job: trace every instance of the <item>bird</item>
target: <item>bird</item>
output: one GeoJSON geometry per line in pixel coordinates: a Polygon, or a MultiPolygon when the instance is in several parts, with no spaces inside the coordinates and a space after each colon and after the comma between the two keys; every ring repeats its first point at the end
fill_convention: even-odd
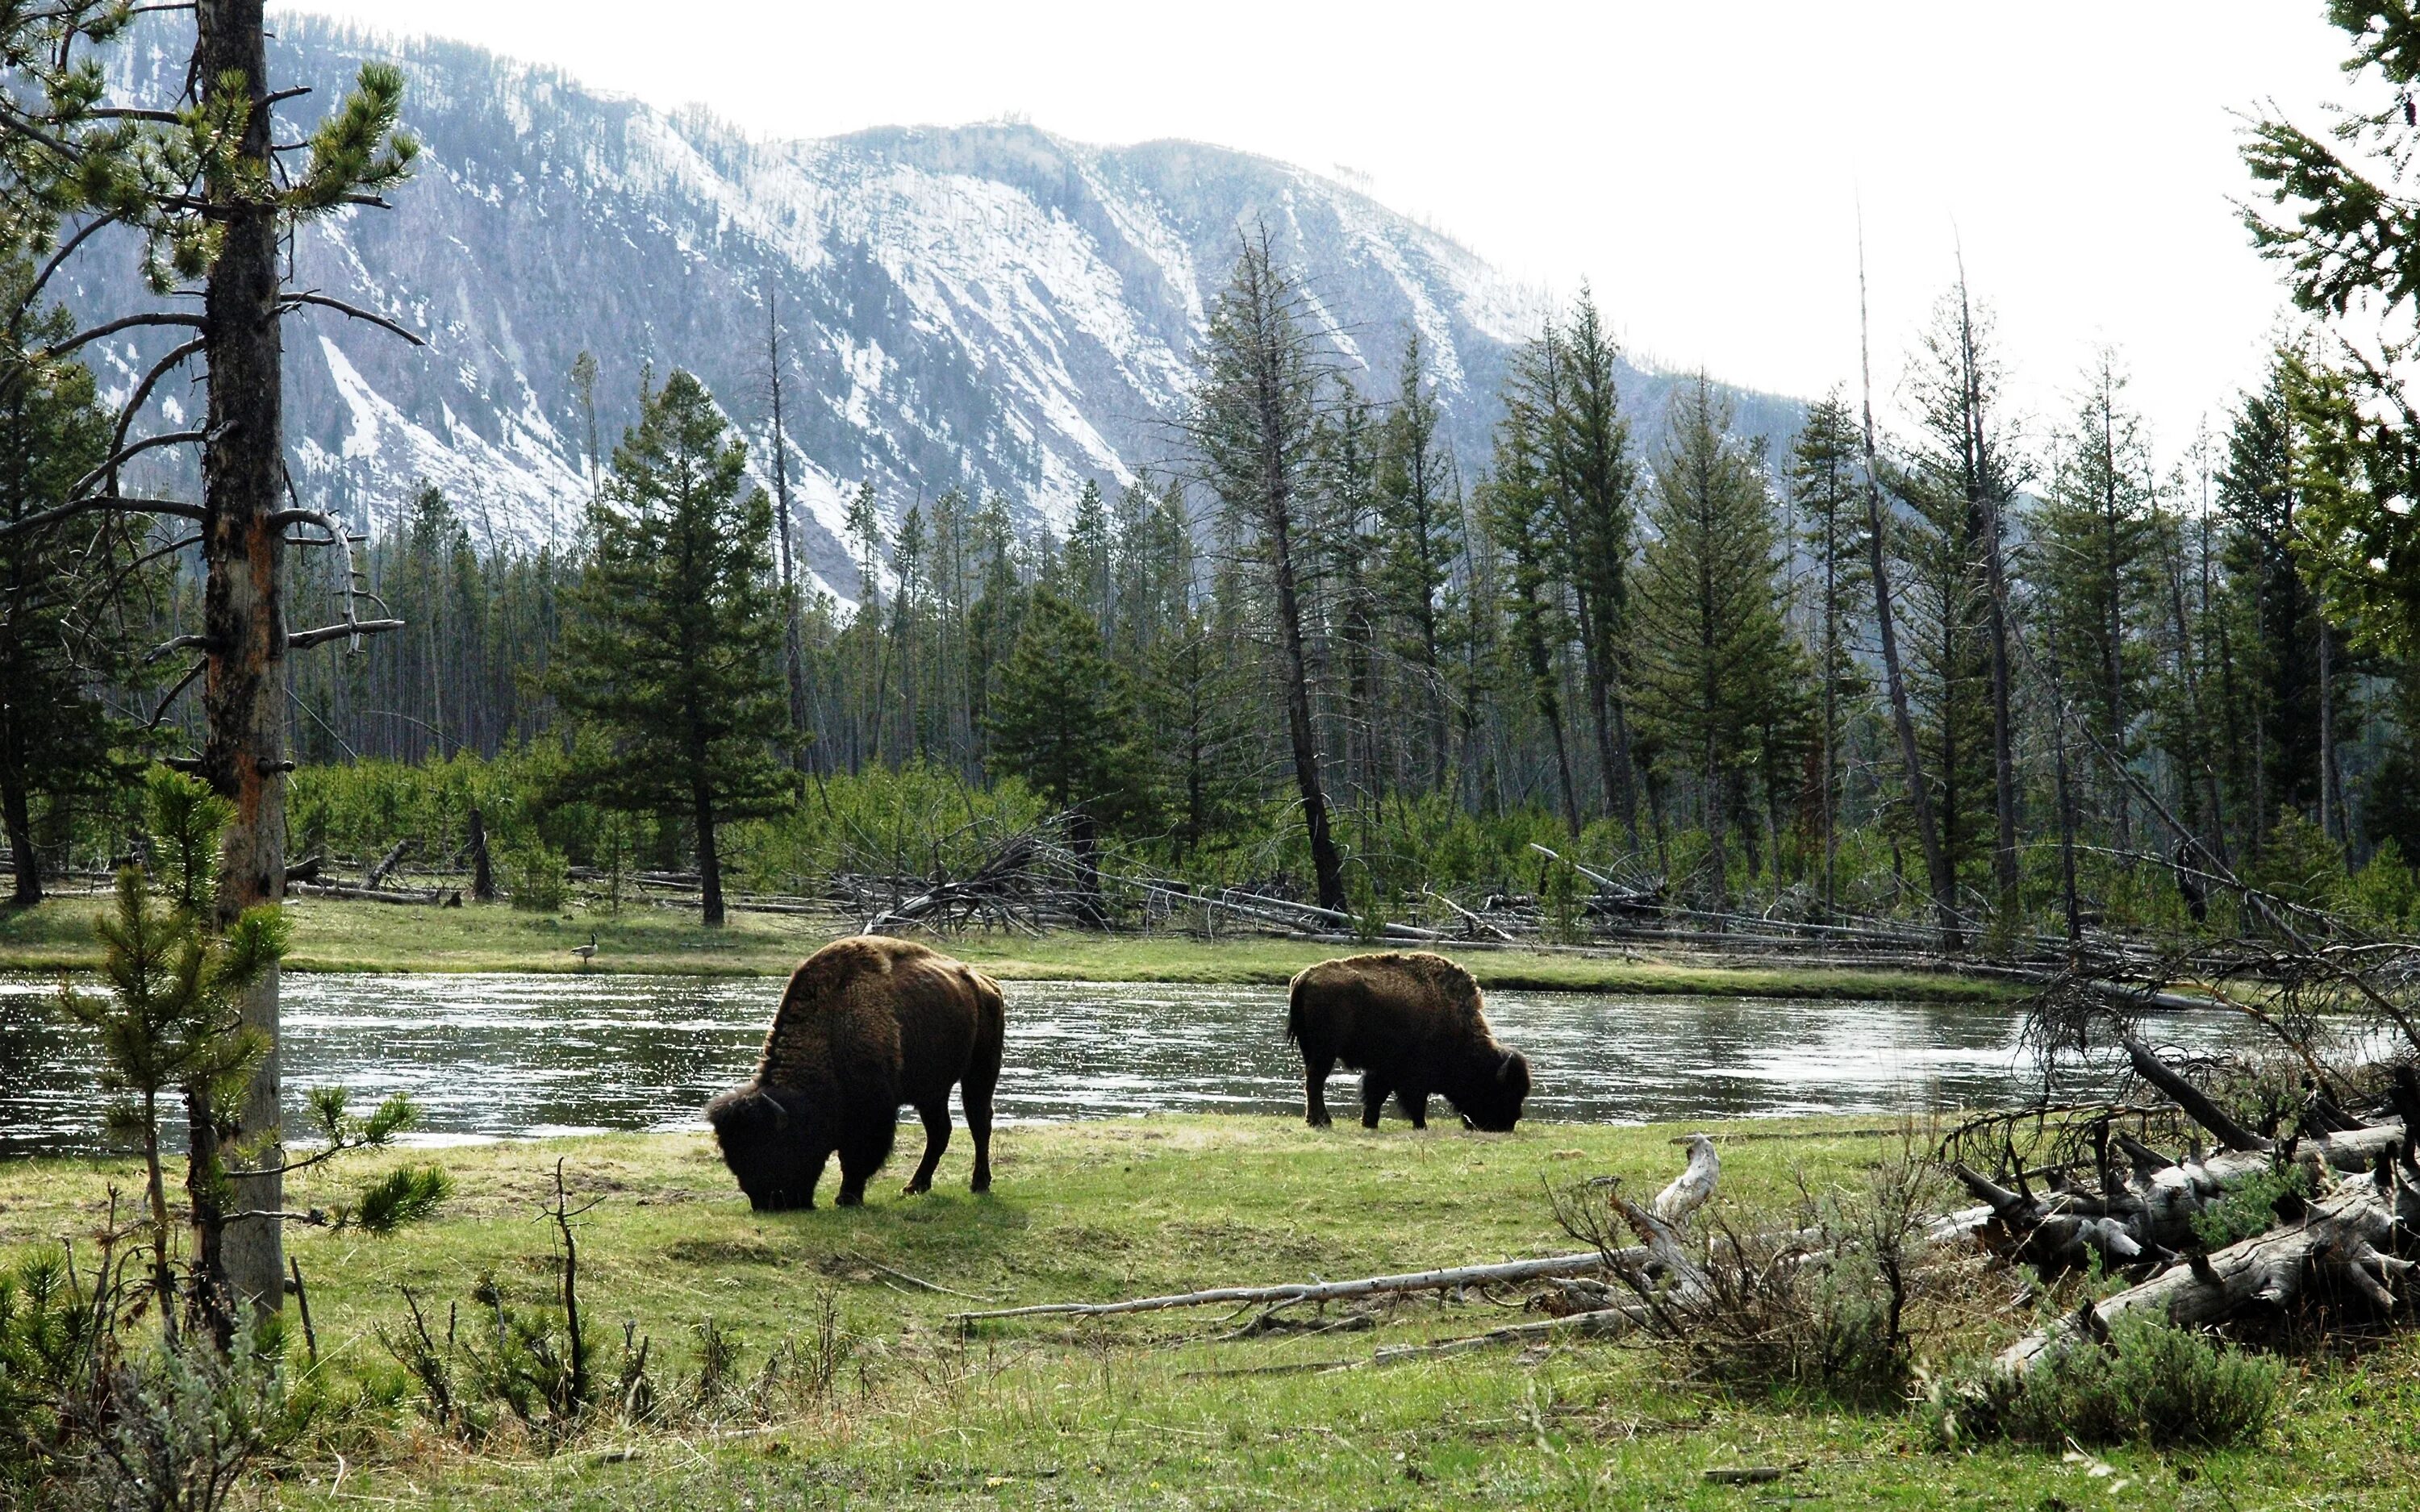
{"type": "Polygon", "coordinates": [[[1685,1170],[1659,1194],[1652,1206],[1655,1215],[1668,1223],[1679,1224],[1712,1196],[1719,1175],[1720,1163],[1711,1138],[1700,1132],[1675,1138],[1672,1143],[1687,1147],[1689,1154],[1685,1170]]]}
{"type": "Polygon", "coordinates": [[[572,946],[571,952],[580,959],[582,969],[586,969],[589,962],[597,952],[598,947],[596,933],[593,931],[586,944],[572,946]]]}

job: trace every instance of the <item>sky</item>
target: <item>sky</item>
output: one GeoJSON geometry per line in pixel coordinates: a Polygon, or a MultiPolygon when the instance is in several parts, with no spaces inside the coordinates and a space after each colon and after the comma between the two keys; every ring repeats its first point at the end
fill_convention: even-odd
{"type": "Polygon", "coordinates": [[[1339,177],[1452,236],[1525,285],[1566,296],[1585,280],[1637,358],[1803,397],[1857,380],[1857,242],[1862,216],[1878,397],[1888,406],[1927,314],[1963,266],[1975,296],[1994,312],[2015,415],[2039,441],[2066,421],[2097,350],[2114,346],[2163,454],[2173,458],[2206,417],[2214,430],[2291,321],[2273,270],[2252,254],[2235,204],[2250,188],[2236,154],[2244,114],[2273,109],[2306,125],[2325,125],[2320,101],[2346,97],[2342,42],[2318,0],[2034,0],[2024,6],[1745,0],[1703,4],[1244,0],[1188,6],[934,0],[845,5],[716,0],[678,25],[659,3],[584,0],[317,0],[306,8],[383,30],[458,38],[668,108],[696,103],[763,137],[812,137],[890,124],[955,124],[1014,116],[1073,139],[1111,145],[1178,136],[1247,149],[1339,177]]]}

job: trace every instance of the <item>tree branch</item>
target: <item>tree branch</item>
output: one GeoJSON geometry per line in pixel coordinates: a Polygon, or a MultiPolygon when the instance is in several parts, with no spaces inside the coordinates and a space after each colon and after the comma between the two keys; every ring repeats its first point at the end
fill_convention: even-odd
{"type": "Polygon", "coordinates": [[[197,429],[161,433],[123,446],[80,479],[68,490],[70,495],[77,495],[116,471],[123,463],[147,451],[165,446],[204,441],[209,439],[209,433],[197,429]]]}
{"type": "Polygon", "coordinates": [[[174,517],[200,522],[207,518],[207,512],[201,505],[177,501],[120,497],[113,494],[74,501],[1,526],[0,541],[85,514],[103,511],[174,517]]]}
{"type": "Polygon", "coordinates": [[[379,326],[403,338],[415,347],[425,347],[428,344],[424,338],[387,317],[326,295],[306,291],[287,295],[281,302],[280,314],[302,305],[315,305],[333,309],[350,317],[379,326]]]}
{"type": "Polygon", "coordinates": [[[24,317],[36,304],[48,280],[86,239],[101,228],[123,219],[120,214],[114,212],[97,218],[75,232],[49,259],[22,296],[9,322],[9,329],[12,333],[21,329],[24,317]]]}
{"type": "Polygon", "coordinates": [[[303,649],[336,639],[398,630],[405,627],[407,622],[398,619],[347,622],[290,634],[287,638],[287,649],[303,649]]]}
{"type": "Polygon", "coordinates": [[[208,663],[206,659],[196,661],[163,696],[145,728],[148,730],[158,728],[164,718],[170,707],[180,694],[207,671],[208,663]]]}
{"type": "Polygon", "coordinates": [[[27,355],[36,359],[54,358],[65,354],[91,342],[123,330],[152,326],[178,326],[198,330],[205,328],[205,316],[173,312],[149,312],[121,317],[78,333],[55,345],[27,355]]]}
{"type": "MultiPolygon", "coordinates": [[[[163,356],[136,385],[118,414],[112,443],[116,447],[125,447],[129,431],[155,387],[170,371],[205,348],[206,338],[194,337],[181,344],[163,356]]],[[[110,481],[111,492],[116,491],[117,482],[113,474],[110,481]]]]}

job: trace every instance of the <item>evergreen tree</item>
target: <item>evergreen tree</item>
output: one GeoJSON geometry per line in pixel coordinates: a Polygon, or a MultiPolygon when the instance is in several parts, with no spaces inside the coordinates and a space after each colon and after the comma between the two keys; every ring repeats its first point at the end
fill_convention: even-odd
{"type": "Polygon", "coordinates": [[[1139,743],[1132,693],[1125,676],[1106,656],[1099,630],[1086,612],[1044,587],[1034,591],[989,715],[993,761],[999,769],[1018,776],[1056,810],[1070,815],[1070,839],[1086,872],[1087,891],[1097,892],[1092,866],[1100,828],[1129,828],[1153,810],[1144,779],[1148,768],[1139,743]]]}
{"type": "MultiPolygon", "coordinates": [[[[119,620],[125,581],[144,539],[115,519],[97,532],[34,531],[0,534],[0,816],[13,861],[12,906],[29,907],[42,899],[41,859],[34,825],[37,802],[54,806],[104,795],[130,776],[118,748],[130,733],[96,696],[101,689],[132,681],[131,633],[119,620]]],[[[60,506],[112,447],[109,421],[97,404],[91,374],[79,363],[31,357],[14,344],[0,363],[0,526],[60,506]]],[[[59,339],[74,329],[62,310],[31,323],[28,346],[59,339]]],[[[23,285],[32,275],[22,264],[6,271],[7,281],[23,285]]]]}
{"type": "Polygon", "coordinates": [[[1746,784],[1771,737],[1791,722],[1772,716],[1802,706],[1801,666],[1784,627],[1776,531],[1761,458],[1728,434],[1730,414],[1702,376],[1674,402],[1668,444],[1655,461],[1648,511],[1649,539],[1632,594],[1637,695],[1642,721],[1653,725],[1663,747],[1698,784],[1719,898],[1725,890],[1726,830],[1746,808],[1746,784]]]}
{"type": "Polygon", "coordinates": [[[2294,418],[2288,390],[2287,363],[2281,355],[2262,390],[2247,395],[2228,437],[2226,460],[2219,475],[2218,508],[2225,526],[2221,550],[2228,598],[2226,623],[2234,632],[2222,671],[2230,797],[2244,819],[2246,854],[2256,855],[2288,810],[2315,814],[2319,802],[2320,739],[2319,609],[2297,551],[2299,531],[2294,483],[2294,418]]]}
{"type": "Polygon", "coordinates": [[[1311,500],[1307,497],[1321,375],[1301,320],[1300,299],[1275,260],[1264,226],[1246,235],[1234,273],[1213,311],[1191,424],[1213,486],[1263,576],[1279,658],[1276,671],[1320,906],[1342,913],[1347,906],[1340,855],[1332,835],[1313,713],[1312,663],[1306,633],[1302,588],[1311,500]]]}
{"type": "Polygon", "coordinates": [[[1637,471],[1616,382],[1619,352],[1584,285],[1568,323],[1542,338],[1554,347],[1550,450],[1559,519],[1570,578],[1607,810],[1621,817],[1637,842],[1636,805],[1620,649],[1626,641],[1626,574],[1632,550],[1633,497],[1637,486],[1637,471]]]}
{"type": "Polygon", "coordinates": [[[1374,501],[1376,548],[1370,587],[1391,629],[1390,643],[1396,658],[1408,671],[1407,710],[1424,736],[1417,779],[1425,788],[1442,786],[1447,771],[1447,713],[1444,617],[1462,543],[1461,509],[1449,491],[1450,462],[1442,436],[1442,417],[1428,373],[1417,329],[1405,341],[1397,396],[1382,424],[1374,501]]]}
{"type": "Polygon", "coordinates": [[[1792,445],[1787,481],[1802,521],[1803,543],[1814,563],[1814,656],[1820,699],[1818,725],[1821,842],[1823,859],[1823,896],[1827,912],[1837,907],[1837,863],[1846,723],[1866,694],[1866,682],[1854,652],[1869,595],[1857,452],[1860,446],[1855,418],[1837,392],[1813,405],[1792,445]]]}
{"type": "Polygon", "coordinates": [[[1548,734],[1559,795],[1568,830],[1575,839],[1583,827],[1565,729],[1562,678],[1557,653],[1572,639],[1562,594],[1562,562],[1547,455],[1549,418],[1531,402],[1540,386],[1513,393],[1497,428],[1494,474],[1487,483],[1483,506],[1491,537],[1502,550],[1505,563],[1504,604],[1510,622],[1509,649],[1548,734]]]}
{"type": "Polygon", "coordinates": [[[740,495],[747,457],[702,384],[683,371],[645,401],[640,421],[617,446],[610,477],[591,516],[592,553],[574,594],[554,691],[567,710],[604,737],[585,776],[598,803],[628,811],[682,811],[692,823],[707,926],[724,922],[718,826],[728,820],[773,812],[783,806],[788,789],[772,747],[788,727],[781,658],[785,609],[772,577],[770,504],[761,490],[740,495]]]}
{"type": "MultiPolygon", "coordinates": [[[[2052,486],[2034,521],[2032,582],[2045,626],[2061,649],[2072,701],[2113,759],[2129,763],[2140,753],[2139,722],[2148,709],[2152,645],[2146,632],[2157,614],[2160,532],[2149,454],[2139,420],[2121,401],[2125,383],[2112,353],[2102,352],[2087,379],[2086,399],[2061,443],[2052,486]]],[[[2099,785],[2111,831],[2120,850],[2132,848],[2131,797],[2122,779],[2109,772],[2099,785]]]]}

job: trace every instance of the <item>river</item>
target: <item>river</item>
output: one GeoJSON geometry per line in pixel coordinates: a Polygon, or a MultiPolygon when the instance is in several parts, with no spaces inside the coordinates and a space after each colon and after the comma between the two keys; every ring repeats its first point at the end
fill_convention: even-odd
{"type": "MultiPolygon", "coordinates": [[[[405,1091],[422,1107],[421,1141],[699,1127],[703,1103],[751,1072],[782,981],[600,975],[287,975],[284,986],[285,1077],[290,1107],[313,1086],[344,1085],[362,1105],[405,1091]]],[[[2024,1095],[2032,1071],[2010,1010],[1975,1005],[1504,992],[1488,997],[1498,1035],[1530,1056],[1535,1084],[1528,1113],[1536,1119],[1621,1122],[1827,1114],[1885,1114],[2001,1104],[2024,1095]]],[[[1111,983],[1008,982],[1008,1042],[997,1114],[1009,1120],[1119,1117],[1156,1112],[1298,1113],[1300,1061],[1285,1039],[1283,988],[1111,983]]],[[[101,1101],[89,1036],[57,1015],[54,980],[0,976],[0,1155],[98,1150],[101,1101]]],[[[2200,1052],[2243,1041],[2243,1020],[2218,1012],[2168,1015],[2159,1022],[2163,1041],[2200,1052]]],[[[1358,1101],[1342,1072],[1329,1095],[1341,1117],[1358,1101]]]]}

